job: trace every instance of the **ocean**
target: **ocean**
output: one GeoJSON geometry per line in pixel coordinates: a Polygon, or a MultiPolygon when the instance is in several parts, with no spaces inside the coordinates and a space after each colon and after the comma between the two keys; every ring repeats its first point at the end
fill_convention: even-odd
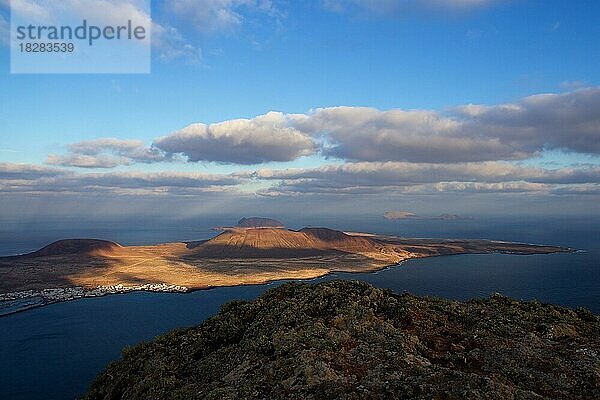
{"type": "MultiPolygon", "coordinates": [[[[356,231],[367,231],[413,237],[481,238],[567,246],[581,250],[575,253],[525,256],[492,254],[482,255],[461,255],[411,260],[378,272],[356,274],[336,273],[310,282],[334,279],[358,279],[399,292],[408,291],[414,294],[463,300],[498,293],[525,300],[535,299],[570,307],[586,307],[600,314],[600,232],[597,218],[492,218],[450,221],[429,220],[391,221],[368,217],[354,218],[319,218],[312,221],[289,221],[291,228],[301,228],[304,224],[356,231]]],[[[109,362],[118,358],[123,348],[152,338],[174,328],[194,325],[215,314],[223,303],[235,299],[251,299],[283,282],[264,285],[218,288],[185,294],[151,293],[136,293],[84,299],[51,305],[0,318],[0,399],[71,399],[83,393],[93,378],[109,362]]],[[[190,220],[159,224],[140,221],[109,221],[90,223],[72,221],[67,223],[7,222],[0,224],[0,255],[28,253],[58,238],[89,237],[113,240],[125,244],[145,244],[169,241],[206,239],[216,234],[210,227],[230,223],[217,218],[213,220],[190,220]]]]}

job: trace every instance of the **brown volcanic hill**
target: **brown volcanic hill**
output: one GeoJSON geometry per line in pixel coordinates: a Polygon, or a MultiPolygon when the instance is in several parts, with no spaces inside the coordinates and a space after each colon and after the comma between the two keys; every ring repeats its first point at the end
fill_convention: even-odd
{"type": "Polygon", "coordinates": [[[367,238],[347,235],[342,232],[324,228],[305,228],[299,231],[271,228],[230,229],[194,249],[193,256],[207,258],[225,257],[230,258],[253,258],[264,257],[268,258],[287,257],[296,257],[353,251],[366,252],[379,252],[381,247],[378,243],[367,238]]]}
{"type": "Polygon", "coordinates": [[[234,229],[228,230],[194,249],[192,255],[203,258],[264,258],[295,257],[322,254],[328,250],[326,243],[310,235],[300,232],[274,228],[250,228],[246,229],[234,229]]]}
{"type": "Polygon", "coordinates": [[[326,242],[329,242],[342,241],[352,237],[340,231],[335,230],[327,228],[312,228],[306,227],[298,231],[307,234],[317,238],[326,242]]]}
{"type": "Polygon", "coordinates": [[[362,236],[354,236],[348,235],[343,232],[326,228],[304,228],[298,231],[318,239],[326,243],[328,247],[335,248],[339,250],[357,252],[368,252],[379,251],[382,244],[370,238],[362,236]]]}
{"type": "Polygon", "coordinates": [[[122,246],[114,242],[104,240],[92,239],[66,239],[54,242],[32,253],[23,255],[29,257],[35,257],[54,256],[80,254],[81,255],[93,255],[100,252],[103,253],[110,253],[122,247],[122,246]]]}

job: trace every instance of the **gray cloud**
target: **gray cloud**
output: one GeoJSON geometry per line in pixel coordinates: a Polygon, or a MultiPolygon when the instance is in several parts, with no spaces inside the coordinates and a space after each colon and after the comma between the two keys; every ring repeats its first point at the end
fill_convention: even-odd
{"type": "Polygon", "coordinates": [[[450,193],[516,193],[539,192],[548,192],[553,186],[541,183],[537,183],[517,181],[518,182],[504,182],[492,183],[470,182],[446,182],[429,185],[425,185],[412,189],[413,193],[429,194],[450,193]]]}
{"type": "Polygon", "coordinates": [[[399,195],[408,196],[437,195],[464,194],[511,194],[534,193],[539,195],[552,193],[557,194],[565,194],[569,193],[556,191],[560,186],[526,182],[508,182],[494,183],[472,182],[448,182],[429,184],[418,184],[407,186],[351,186],[343,187],[329,186],[306,181],[287,181],[275,186],[261,190],[257,193],[266,197],[286,197],[322,195],[331,196],[341,200],[345,195],[356,196],[363,195],[389,199],[399,195]]]}
{"type": "Polygon", "coordinates": [[[70,172],[54,168],[27,164],[19,164],[0,162],[0,180],[30,180],[42,178],[47,178],[68,175],[70,172]]]}
{"type": "Polygon", "coordinates": [[[147,148],[142,141],[134,140],[124,140],[112,138],[102,138],[70,144],[68,148],[69,153],[65,155],[49,155],[46,162],[51,165],[64,166],[70,166],[84,168],[112,168],[119,165],[129,165],[137,162],[144,163],[150,163],[168,160],[164,153],[158,149],[153,147],[147,148]]]}
{"type": "Polygon", "coordinates": [[[304,155],[312,155],[316,150],[316,145],[310,136],[290,126],[288,119],[281,113],[272,112],[250,119],[244,119],[232,120],[208,125],[202,124],[194,124],[170,135],[155,140],[154,146],[170,155],[183,154],[192,162],[201,161],[211,161],[240,164],[254,164],[272,161],[289,161],[304,155]]]}
{"type": "Polygon", "coordinates": [[[81,183],[88,186],[93,186],[123,188],[156,188],[169,187],[192,188],[205,188],[217,186],[231,186],[239,184],[241,180],[233,176],[217,174],[183,173],[169,172],[151,173],[129,172],[123,172],[119,173],[97,174],[86,174],[80,175],[73,179],[77,184],[81,183]]]}
{"type": "Polygon", "coordinates": [[[103,156],[92,156],[76,154],[61,155],[63,156],[53,155],[49,155],[47,158],[46,163],[50,165],[65,166],[69,166],[83,168],[112,168],[121,165],[127,165],[131,164],[131,160],[123,157],[103,156]]]}
{"type": "Polygon", "coordinates": [[[439,164],[413,165],[409,163],[359,163],[310,169],[278,170],[264,169],[233,174],[206,174],[183,172],[148,173],[138,172],[82,173],[52,167],[21,164],[0,163],[0,200],[6,216],[22,216],[41,215],[55,217],[59,215],[80,215],[84,218],[100,215],[193,216],[220,213],[245,213],[249,208],[267,213],[274,209],[295,215],[301,210],[327,215],[368,211],[382,212],[402,204],[412,204],[416,211],[428,209],[427,213],[438,212],[449,212],[448,205],[452,204],[452,212],[473,214],[475,209],[485,213],[544,212],[550,211],[588,215],[596,211],[600,186],[597,167],[566,168],[551,170],[515,166],[507,163],[490,162],[484,163],[447,164],[449,170],[437,178],[426,177],[446,167],[439,164]],[[441,181],[446,178],[461,179],[465,181],[441,181]],[[477,164],[483,167],[478,173],[477,164]]]}
{"type": "Polygon", "coordinates": [[[551,193],[558,194],[565,194],[573,192],[561,192],[557,190],[560,186],[537,183],[524,182],[520,181],[514,182],[487,183],[483,182],[447,182],[427,184],[419,184],[403,186],[388,185],[384,186],[329,186],[317,183],[305,181],[287,181],[278,185],[258,191],[260,195],[271,197],[313,195],[325,195],[339,197],[346,195],[356,196],[363,195],[390,198],[400,195],[409,196],[461,194],[517,194],[526,193],[547,194],[551,193]]]}
{"type": "Polygon", "coordinates": [[[457,116],[462,119],[465,131],[474,136],[478,134],[490,138],[497,138],[505,145],[518,148],[526,152],[534,152],[544,148],[569,150],[582,153],[600,154],[600,87],[583,89],[563,94],[544,94],[527,97],[516,103],[493,106],[482,106],[472,105],[456,108],[457,116]]]}
{"type": "Polygon", "coordinates": [[[596,193],[600,183],[600,167],[562,168],[553,170],[530,167],[521,167],[506,163],[496,162],[449,164],[417,164],[393,162],[381,163],[362,162],[308,169],[301,169],[244,171],[233,174],[211,174],[172,172],[150,173],[134,172],[88,173],[82,174],[54,168],[23,164],[0,163],[0,188],[3,193],[43,192],[50,193],[83,193],[100,192],[142,194],[194,194],[210,191],[237,191],[251,180],[265,184],[256,193],[269,196],[308,194],[432,194],[467,192],[472,193],[506,193],[539,192],[558,194],[596,193]]]}
{"type": "Polygon", "coordinates": [[[325,155],[351,160],[372,161],[449,162],[520,159],[530,156],[514,144],[504,143],[501,138],[485,136],[465,129],[463,122],[457,119],[449,118],[432,111],[408,111],[400,110],[380,111],[376,109],[357,107],[336,107],[317,110],[307,115],[294,115],[289,118],[298,129],[316,136],[323,135],[328,144],[322,149],[325,155]]]}
{"type": "Polygon", "coordinates": [[[315,136],[324,135],[330,145],[323,149],[324,154],[350,160],[369,161],[453,162],[526,159],[545,149],[559,149],[583,153],[600,154],[600,88],[589,88],[568,93],[539,95],[527,97],[515,103],[495,106],[471,105],[457,107],[450,116],[431,111],[406,111],[400,110],[380,111],[372,108],[342,107],[319,109],[309,114],[291,115],[290,119],[296,128],[315,136]]]}
{"type": "Polygon", "coordinates": [[[396,221],[400,220],[427,221],[454,221],[467,220],[472,218],[453,214],[449,214],[447,213],[435,216],[425,216],[416,214],[412,212],[400,210],[396,210],[394,211],[388,211],[383,214],[383,218],[387,220],[396,221]]]}
{"type": "Polygon", "coordinates": [[[582,183],[600,183],[600,167],[564,168],[551,170],[533,167],[523,167],[504,162],[461,163],[451,164],[390,162],[381,163],[373,162],[361,162],[307,169],[286,169],[282,170],[260,169],[250,175],[255,178],[266,180],[290,180],[307,179],[327,181],[327,184],[331,184],[377,186],[386,185],[404,186],[414,184],[454,181],[463,182],[499,182],[521,180],[537,183],[559,183],[563,184],[582,183]]]}
{"type": "Polygon", "coordinates": [[[378,163],[362,162],[308,169],[297,169],[277,170],[263,169],[241,175],[259,180],[278,181],[276,185],[261,191],[261,195],[311,193],[360,194],[395,192],[412,193],[473,192],[515,192],[548,190],[553,185],[593,184],[600,183],[600,167],[548,169],[516,166],[508,163],[496,162],[449,164],[417,164],[396,162],[378,163]]]}
{"type": "Polygon", "coordinates": [[[586,195],[600,195],[600,184],[593,183],[589,184],[584,184],[564,186],[553,188],[550,193],[557,194],[586,195]]]}
{"type": "Polygon", "coordinates": [[[75,193],[105,192],[120,193],[155,193],[188,194],[210,191],[234,190],[236,186],[244,182],[243,178],[230,175],[174,172],[147,173],[137,172],[91,173],[82,174],[53,168],[21,164],[1,163],[0,168],[0,190],[4,193],[24,192],[75,193]]]}

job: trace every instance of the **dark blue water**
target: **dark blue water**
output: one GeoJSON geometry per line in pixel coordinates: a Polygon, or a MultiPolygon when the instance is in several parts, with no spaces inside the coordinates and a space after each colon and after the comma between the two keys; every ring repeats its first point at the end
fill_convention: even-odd
{"type": "MultiPolygon", "coordinates": [[[[118,358],[123,347],[150,339],[173,328],[194,325],[217,312],[221,304],[230,300],[254,298],[277,284],[215,289],[184,294],[135,293],[61,303],[0,318],[0,399],[70,399],[83,392],[97,373],[110,361],[118,358]]],[[[570,246],[586,250],[580,253],[525,256],[503,255],[463,255],[407,261],[400,266],[369,274],[353,274],[337,273],[311,282],[333,279],[359,279],[396,291],[458,299],[481,297],[497,292],[521,299],[535,299],[571,307],[585,306],[600,314],[600,238],[596,221],[585,219],[578,221],[501,221],[460,221],[438,225],[419,221],[392,223],[365,219],[352,222],[329,221],[321,224],[340,228],[398,234],[406,236],[455,237],[480,237],[570,246]]],[[[7,254],[29,251],[48,241],[64,237],[106,237],[127,244],[203,238],[214,234],[206,226],[199,230],[196,225],[165,227],[159,231],[140,228],[133,232],[112,232],[115,226],[98,224],[92,228],[37,229],[34,237],[28,239],[26,233],[31,227],[0,227],[0,253],[7,254]]]]}
{"type": "Polygon", "coordinates": [[[2,356],[0,360],[0,399],[71,399],[85,391],[94,376],[110,361],[119,358],[122,347],[153,338],[158,334],[177,327],[191,326],[216,313],[221,304],[232,299],[248,299],[256,297],[263,289],[259,287],[238,287],[196,292],[178,296],[160,293],[134,293],[60,303],[0,318],[0,347],[2,356]]]}

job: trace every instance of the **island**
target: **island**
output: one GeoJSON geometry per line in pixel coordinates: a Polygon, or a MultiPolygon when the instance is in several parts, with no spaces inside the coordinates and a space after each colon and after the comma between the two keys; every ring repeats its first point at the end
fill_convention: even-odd
{"type": "Polygon", "coordinates": [[[138,290],[180,292],[223,286],[260,284],[275,280],[316,278],[332,272],[368,272],[399,264],[406,259],[447,255],[477,253],[543,254],[573,251],[569,248],[486,240],[418,239],[309,227],[298,230],[260,225],[280,223],[278,221],[257,218],[241,220],[239,225],[251,225],[229,227],[209,240],[140,246],[123,246],[112,241],[91,239],[69,239],[57,241],[33,253],[0,258],[0,315],[6,314],[55,302],[138,290]]]}
{"type": "Polygon", "coordinates": [[[242,228],[264,228],[268,227],[273,228],[284,228],[285,226],[279,221],[275,219],[268,218],[262,217],[242,217],[238,222],[236,226],[242,228]]]}

